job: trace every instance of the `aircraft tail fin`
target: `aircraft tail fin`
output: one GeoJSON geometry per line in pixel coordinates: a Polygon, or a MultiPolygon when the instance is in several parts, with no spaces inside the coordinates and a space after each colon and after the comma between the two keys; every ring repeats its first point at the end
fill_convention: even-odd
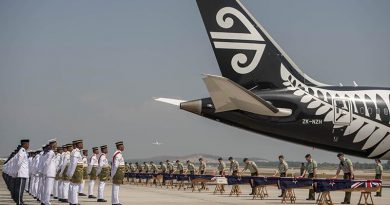
{"type": "Polygon", "coordinates": [[[283,88],[283,81],[281,78],[281,72],[290,72],[298,80],[305,84],[321,86],[325,85],[314,80],[305,75],[292,61],[266,31],[246,9],[239,0],[196,0],[211,43],[222,74],[223,76],[248,89],[253,87],[268,88],[283,88]]]}

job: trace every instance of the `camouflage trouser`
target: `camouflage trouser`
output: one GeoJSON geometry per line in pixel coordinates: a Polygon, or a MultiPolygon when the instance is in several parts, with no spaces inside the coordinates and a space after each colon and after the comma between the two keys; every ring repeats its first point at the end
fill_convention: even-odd
{"type": "MultiPolygon", "coordinates": [[[[378,192],[376,192],[376,196],[381,196],[382,192],[382,186],[378,192]]],[[[382,178],[382,174],[376,174],[375,177],[375,179],[381,179],[382,178]]]]}
{"type": "MultiPolygon", "coordinates": [[[[345,192],[344,202],[346,202],[350,203],[351,196],[351,192],[345,192]]],[[[344,173],[343,179],[350,179],[352,178],[351,173],[344,173]]]]}
{"type": "MultiPolygon", "coordinates": [[[[280,173],[280,177],[286,177],[286,173],[280,173]]],[[[284,196],[285,192],[285,189],[282,189],[281,196],[284,196]]]]}
{"type": "MultiPolygon", "coordinates": [[[[250,185],[252,189],[252,194],[255,194],[255,191],[256,187],[255,187],[253,182],[251,179],[250,184],[250,185]]],[[[255,173],[251,173],[251,176],[258,176],[258,172],[253,172],[255,173]]]]}
{"type": "MultiPolygon", "coordinates": [[[[309,195],[308,199],[313,200],[315,200],[315,192],[313,188],[309,189],[309,195]]],[[[308,178],[314,178],[314,174],[313,173],[309,173],[308,176],[308,178]]]]}

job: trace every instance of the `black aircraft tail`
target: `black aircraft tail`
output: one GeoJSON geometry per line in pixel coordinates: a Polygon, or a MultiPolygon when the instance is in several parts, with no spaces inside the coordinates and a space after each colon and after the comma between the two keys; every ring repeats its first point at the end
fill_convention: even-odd
{"type": "Polygon", "coordinates": [[[239,0],[197,0],[198,6],[217,60],[222,74],[225,77],[248,89],[256,87],[263,88],[283,88],[282,72],[286,71],[294,75],[296,79],[306,84],[316,86],[321,86],[325,85],[311,79],[302,72],[283,51],[265,30],[246,9],[239,0]]]}

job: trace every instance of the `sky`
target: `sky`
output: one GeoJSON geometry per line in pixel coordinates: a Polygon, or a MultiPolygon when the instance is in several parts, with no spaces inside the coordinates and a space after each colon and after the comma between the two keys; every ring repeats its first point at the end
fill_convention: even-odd
{"type": "MultiPolygon", "coordinates": [[[[0,3],[0,156],[5,156],[15,148],[21,138],[30,138],[32,149],[38,148],[52,138],[57,138],[62,145],[75,139],[84,138],[86,148],[108,144],[112,154],[115,141],[124,140],[126,147],[124,154],[126,159],[168,155],[184,155],[196,153],[207,153],[221,156],[260,157],[274,161],[279,154],[284,154],[288,160],[301,161],[306,153],[311,153],[318,162],[337,162],[335,153],[282,141],[245,131],[202,118],[171,106],[153,101],[153,97],[168,97],[189,100],[207,97],[208,93],[201,79],[201,73],[221,75],[195,1],[191,0],[73,1],[19,1],[7,0],[0,3]],[[156,139],[165,144],[158,146],[152,144],[156,139]]],[[[390,87],[390,1],[340,0],[323,1],[301,0],[292,1],[282,0],[242,0],[242,2],[300,68],[309,76],[323,83],[351,85],[354,80],[360,85],[390,87]]],[[[354,161],[369,162],[365,159],[352,157],[354,161]]]]}

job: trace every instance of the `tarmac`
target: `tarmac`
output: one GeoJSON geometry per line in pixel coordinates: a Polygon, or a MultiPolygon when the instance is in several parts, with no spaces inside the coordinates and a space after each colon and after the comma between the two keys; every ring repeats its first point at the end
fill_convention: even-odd
{"type": "MultiPolygon", "coordinates": [[[[280,191],[275,187],[269,187],[267,188],[269,196],[263,200],[259,199],[254,199],[249,195],[250,187],[245,185],[241,187],[243,194],[239,196],[229,196],[231,186],[226,186],[226,192],[223,194],[213,194],[215,186],[210,185],[208,191],[197,192],[199,191],[192,192],[190,189],[184,190],[170,189],[152,186],[131,185],[127,183],[120,187],[120,202],[124,205],[132,204],[143,205],[155,204],[164,205],[174,205],[183,204],[187,205],[214,204],[227,204],[231,205],[240,204],[254,204],[258,205],[267,204],[281,204],[280,191]]],[[[84,196],[79,196],[79,204],[100,204],[102,205],[111,204],[111,184],[107,184],[104,193],[105,199],[109,202],[105,203],[97,203],[96,200],[90,199],[84,196]]],[[[1,176],[0,179],[0,205],[14,204],[1,176]]],[[[372,193],[374,202],[377,205],[386,205],[390,204],[390,189],[384,187],[382,197],[374,197],[375,193],[372,193]]],[[[297,199],[295,204],[315,204],[315,201],[306,201],[308,190],[295,189],[297,199]]],[[[331,196],[334,204],[340,204],[344,196],[344,192],[331,192],[331,196]]],[[[24,194],[25,204],[40,204],[27,193],[24,194]]],[[[353,192],[352,197],[351,204],[357,204],[360,196],[360,192],[353,192]]],[[[52,202],[53,205],[68,204],[59,202],[53,199],[52,202]]],[[[95,186],[95,196],[97,187],[95,186]]]]}

